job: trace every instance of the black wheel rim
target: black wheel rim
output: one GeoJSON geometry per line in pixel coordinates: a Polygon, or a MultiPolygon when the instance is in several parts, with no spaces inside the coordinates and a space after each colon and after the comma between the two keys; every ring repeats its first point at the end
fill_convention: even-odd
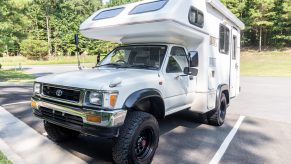
{"type": "Polygon", "coordinates": [[[224,101],[222,102],[221,102],[219,115],[219,119],[220,123],[223,123],[225,119],[226,111],[226,105],[224,101]]]}
{"type": "Polygon", "coordinates": [[[143,160],[148,158],[152,152],[153,151],[154,143],[155,138],[153,129],[149,127],[144,129],[140,132],[140,133],[136,140],[135,145],[135,154],[138,160],[143,160]]]}

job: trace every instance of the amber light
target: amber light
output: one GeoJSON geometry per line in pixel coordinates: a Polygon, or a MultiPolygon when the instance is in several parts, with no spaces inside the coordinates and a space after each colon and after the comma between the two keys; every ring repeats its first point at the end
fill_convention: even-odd
{"type": "Polygon", "coordinates": [[[100,116],[91,115],[87,115],[86,117],[87,121],[99,123],[101,123],[101,121],[102,121],[100,116]]]}
{"type": "Polygon", "coordinates": [[[32,100],[31,103],[31,107],[35,109],[39,106],[38,105],[36,101],[32,100]]]}
{"type": "Polygon", "coordinates": [[[113,107],[115,106],[117,99],[117,95],[110,95],[110,107],[114,108],[113,107]]]}

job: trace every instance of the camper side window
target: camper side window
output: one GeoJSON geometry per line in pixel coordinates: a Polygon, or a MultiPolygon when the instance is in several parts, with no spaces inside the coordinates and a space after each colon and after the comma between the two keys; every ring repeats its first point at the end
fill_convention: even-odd
{"type": "Polygon", "coordinates": [[[202,28],[204,25],[204,16],[203,12],[193,7],[192,6],[189,12],[188,18],[190,23],[194,25],[202,28]]]}
{"type": "Polygon", "coordinates": [[[221,24],[219,30],[219,52],[221,53],[228,54],[229,50],[229,39],[230,33],[229,28],[228,28],[225,26],[221,24]]]}
{"type": "Polygon", "coordinates": [[[151,2],[141,4],[137,6],[133,9],[131,10],[133,11],[130,11],[129,15],[135,14],[139,14],[143,13],[156,11],[161,9],[167,4],[168,0],[161,0],[157,1],[151,2]]]}
{"type": "Polygon", "coordinates": [[[94,20],[99,20],[103,19],[112,18],[120,14],[124,9],[124,7],[120,7],[122,8],[118,8],[107,10],[101,12],[92,19],[94,20]]]}

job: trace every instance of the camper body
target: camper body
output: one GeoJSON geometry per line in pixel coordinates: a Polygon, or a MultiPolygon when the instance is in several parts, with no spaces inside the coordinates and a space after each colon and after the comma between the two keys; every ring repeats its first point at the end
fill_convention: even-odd
{"type": "Polygon", "coordinates": [[[165,0],[157,1],[149,0],[121,6],[99,10],[81,24],[80,31],[85,37],[115,42],[124,44],[112,51],[93,69],[48,76],[37,79],[34,86],[34,94],[32,98],[32,107],[35,115],[45,120],[45,127],[50,138],[56,141],[67,139],[82,133],[97,136],[114,138],[113,155],[115,163],[149,163],[153,157],[158,144],[159,129],[156,119],[161,119],[170,114],[187,109],[201,114],[207,123],[218,126],[223,124],[227,108],[230,103],[230,99],[236,97],[240,91],[239,75],[240,61],[240,30],[244,28],[244,24],[239,20],[217,0],[196,1],[192,0],[165,0]]]}

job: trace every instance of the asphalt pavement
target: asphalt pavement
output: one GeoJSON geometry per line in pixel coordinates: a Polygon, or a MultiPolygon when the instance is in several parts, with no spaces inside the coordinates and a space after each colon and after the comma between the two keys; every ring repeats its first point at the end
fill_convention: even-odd
{"type": "MultiPolygon", "coordinates": [[[[221,127],[215,127],[199,123],[197,115],[189,111],[183,111],[169,116],[164,120],[159,121],[160,129],[161,132],[159,146],[154,159],[152,163],[165,163],[169,164],[184,163],[209,163],[217,153],[221,153],[222,157],[219,163],[279,163],[286,164],[290,163],[291,159],[290,146],[291,148],[291,84],[291,78],[269,77],[242,77],[241,81],[242,91],[238,98],[232,99],[228,112],[225,124],[221,127]],[[224,145],[234,127],[241,116],[246,116],[229,142],[224,153],[219,151],[224,145]]],[[[0,85],[0,105],[17,118],[36,131],[41,135],[46,135],[41,120],[33,116],[29,102],[32,91],[31,85],[24,86],[8,85],[0,85]]],[[[65,151],[69,152],[88,163],[112,163],[111,149],[112,141],[109,139],[103,139],[87,136],[82,136],[74,140],[66,142],[58,145],[65,151]]],[[[73,67],[66,71],[68,71],[78,68],[73,67]]],[[[41,71],[35,73],[40,75],[41,71]]]]}

